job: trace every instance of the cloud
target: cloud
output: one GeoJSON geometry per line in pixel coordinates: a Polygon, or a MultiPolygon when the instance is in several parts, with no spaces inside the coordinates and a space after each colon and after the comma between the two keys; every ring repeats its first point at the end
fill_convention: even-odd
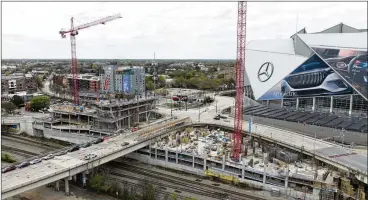
{"type": "MultiPolygon", "coordinates": [[[[158,58],[178,58],[185,59],[190,58],[235,59],[236,45],[237,2],[55,2],[3,2],[2,6],[3,58],[70,58],[70,38],[62,39],[58,32],[62,28],[70,28],[70,17],[75,17],[77,25],[94,20],[120,12],[124,18],[110,22],[105,25],[100,25],[80,31],[77,37],[77,58],[151,58],[155,51],[158,58]]],[[[367,19],[363,17],[367,15],[367,4],[362,2],[249,2],[247,16],[247,41],[258,39],[288,38],[298,29],[306,27],[308,32],[320,31],[342,22],[357,28],[367,28],[367,19]],[[298,13],[298,21],[295,19],[298,13]]]]}

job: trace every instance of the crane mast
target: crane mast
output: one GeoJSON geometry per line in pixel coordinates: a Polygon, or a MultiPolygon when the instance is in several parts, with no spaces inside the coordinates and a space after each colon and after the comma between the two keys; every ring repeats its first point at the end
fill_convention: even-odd
{"type": "MultiPolygon", "coordinates": [[[[238,162],[241,151],[242,135],[243,113],[244,89],[244,82],[245,60],[246,33],[246,20],[247,2],[240,1],[242,2],[238,2],[238,7],[237,30],[237,46],[236,69],[236,93],[234,119],[235,117],[234,124],[234,138],[233,159],[238,162]]],[[[245,155],[247,151],[245,148],[245,155]]]]}
{"type": "Polygon", "coordinates": [[[79,97],[78,76],[77,60],[76,53],[76,40],[75,36],[78,35],[78,31],[89,27],[95,26],[99,24],[104,24],[107,22],[112,21],[116,19],[122,18],[120,14],[116,14],[116,15],[109,16],[101,19],[84,24],[74,27],[74,19],[72,16],[71,21],[71,26],[70,30],[62,30],[58,33],[60,34],[62,38],[66,38],[66,34],[70,34],[71,44],[71,48],[72,60],[71,58],[72,70],[74,88],[73,92],[74,98],[74,104],[77,105],[79,104],[79,97]]]}

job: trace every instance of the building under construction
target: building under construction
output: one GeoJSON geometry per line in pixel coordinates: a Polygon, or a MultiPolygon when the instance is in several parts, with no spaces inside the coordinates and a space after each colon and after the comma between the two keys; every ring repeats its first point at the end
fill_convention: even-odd
{"type": "Polygon", "coordinates": [[[52,118],[36,122],[43,127],[40,130],[50,129],[47,131],[55,132],[74,133],[94,135],[108,135],[125,132],[141,123],[146,122],[153,117],[157,117],[157,114],[152,114],[156,100],[152,97],[150,98],[127,100],[116,100],[112,102],[108,101],[96,102],[88,106],[75,106],[71,104],[56,104],[50,106],[51,116],[52,118]]]}

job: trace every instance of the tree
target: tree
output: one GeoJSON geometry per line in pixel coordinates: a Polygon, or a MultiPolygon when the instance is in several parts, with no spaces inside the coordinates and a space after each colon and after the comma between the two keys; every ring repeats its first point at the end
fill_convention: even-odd
{"type": "Polygon", "coordinates": [[[98,192],[101,190],[104,185],[105,181],[105,177],[103,176],[104,175],[98,174],[94,176],[93,176],[89,183],[90,187],[94,189],[98,192]]]}
{"type": "Polygon", "coordinates": [[[5,110],[5,111],[9,113],[13,112],[16,108],[17,107],[13,104],[15,103],[10,102],[6,102],[1,104],[3,110],[4,108],[5,110]]]}
{"type": "Polygon", "coordinates": [[[42,80],[40,76],[36,76],[35,80],[36,82],[37,88],[42,88],[42,84],[43,86],[42,81],[42,80]]]}
{"type": "Polygon", "coordinates": [[[20,96],[16,95],[14,95],[11,100],[11,101],[15,106],[20,107],[20,105],[23,105],[24,103],[23,97],[22,99],[20,96]]]}
{"type": "Polygon", "coordinates": [[[50,104],[50,98],[47,96],[38,96],[34,97],[31,101],[30,106],[33,111],[38,111],[43,109],[49,106],[50,104]]]}
{"type": "Polygon", "coordinates": [[[5,73],[5,76],[8,76],[9,74],[9,72],[7,70],[5,73]]]}

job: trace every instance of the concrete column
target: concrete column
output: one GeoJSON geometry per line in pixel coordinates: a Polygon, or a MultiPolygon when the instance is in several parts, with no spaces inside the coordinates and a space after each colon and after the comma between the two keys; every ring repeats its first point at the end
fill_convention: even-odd
{"type": "Polygon", "coordinates": [[[285,189],[287,192],[288,186],[288,182],[289,176],[287,171],[287,174],[285,178],[285,189]]]}
{"type": "Polygon", "coordinates": [[[65,179],[65,195],[69,195],[70,194],[69,191],[69,178],[65,178],[64,181],[65,179]]]}
{"type": "Polygon", "coordinates": [[[73,175],[72,178],[75,183],[77,181],[76,176],[77,175],[73,175]]]}
{"type": "Polygon", "coordinates": [[[315,110],[316,98],[317,97],[313,97],[312,100],[312,112],[316,111],[315,110]]]}
{"type": "Polygon", "coordinates": [[[165,163],[169,162],[168,161],[168,150],[166,146],[165,147],[165,163]]]}
{"type": "Polygon", "coordinates": [[[195,157],[193,152],[192,157],[192,166],[194,169],[195,165],[195,157]]]}
{"type": "Polygon", "coordinates": [[[155,153],[155,158],[157,161],[157,146],[156,144],[155,153]]]}
{"type": "Polygon", "coordinates": [[[245,175],[245,163],[246,162],[242,161],[242,179],[244,179],[245,175]]]}
{"type": "Polygon", "coordinates": [[[56,181],[55,184],[55,190],[58,191],[60,190],[59,185],[59,181],[56,181]]]}
{"type": "Polygon", "coordinates": [[[264,165],[263,180],[263,187],[265,187],[266,181],[266,166],[265,161],[267,158],[267,153],[264,153],[263,155],[264,165]]]}
{"type": "Polygon", "coordinates": [[[71,117],[69,113],[68,117],[69,115],[69,121],[68,119],[69,125],[68,123],[69,129],[69,133],[71,133],[70,124],[71,117]]]}
{"type": "Polygon", "coordinates": [[[299,108],[299,98],[296,98],[296,110],[300,109],[299,108]]]}
{"type": "Polygon", "coordinates": [[[203,170],[206,170],[206,162],[207,160],[204,156],[203,160],[204,160],[203,170]]]}
{"type": "Polygon", "coordinates": [[[87,180],[86,176],[86,172],[84,172],[86,171],[82,172],[82,179],[83,187],[87,186],[86,185],[86,178],[87,180]]]}
{"type": "Polygon", "coordinates": [[[350,95],[350,99],[349,112],[349,116],[351,116],[353,103],[353,95],[350,95]]]}
{"type": "Polygon", "coordinates": [[[148,124],[149,119],[148,121],[148,112],[146,112],[146,121],[148,124]]]}
{"type": "Polygon", "coordinates": [[[334,99],[332,95],[330,98],[331,99],[330,102],[330,113],[334,112],[333,111],[333,103],[334,99]]]}
{"type": "Polygon", "coordinates": [[[176,164],[178,164],[178,152],[176,150],[176,164]]]}
{"type": "Polygon", "coordinates": [[[283,106],[284,99],[282,97],[281,102],[281,109],[283,106]]]}
{"type": "Polygon", "coordinates": [[[128,109],[128,128],[132,127],[130,125],[131,116],[130,115],[130,111],[128,109]]]}
{"type": "Polygon", "coordinates": [[[223,153],[222,164],[222,170],[225,170],[225,155],[223,153]]]}
{"type": "Polygon", "coordinates": [[[269,100],[267,100],[267,108],[269,105],[269,100]]]}

